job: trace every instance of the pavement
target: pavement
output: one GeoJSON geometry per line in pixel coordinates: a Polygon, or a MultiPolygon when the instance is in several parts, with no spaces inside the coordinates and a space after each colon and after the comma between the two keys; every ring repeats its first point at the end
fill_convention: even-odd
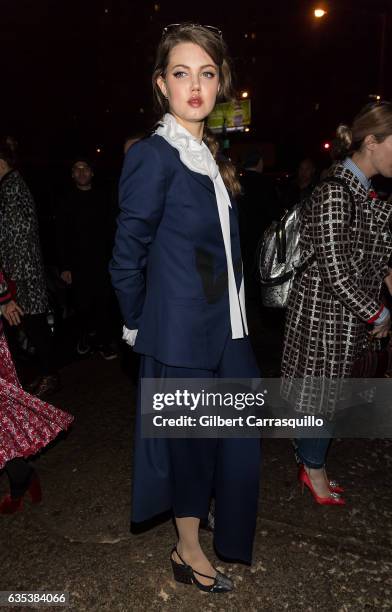
{"type": "MultiPolygon", "coordinates": [[[[269,611],[355,611],[392,610],[392,440],[338,440],[334,442],[328,464],[330,476],[338,479],[347,491],[345,508],[317,506],[307,492],[302,496],[296,481],[296,468],[289,440],[264,440],[260,503],[252,567],[216,560],[212,547],[210,532],[200,532],[203,546],[219,568],[233,578],[236,588],[231,594],[217,595],[201,593],[194,587],[176,583],[171,573],[169,554],[176,538],[170,519],[136,536],[129,531],[132,449],[135,403],[135,386],[125,360],[104,361],[98,354],[84,360],[68,362],[61,370],[63,388],[51,400],[76,416],[74,428],[35,459],[35,466],[41,478],[44,496],[41,506],[31,506],[27,501],[22,512],[12,516],[2,516],[0,522],[0,590],[69,592],[70,607],[36,606],[38,610],[113,611],[269,611]]],[[[266,314],[264,320],[252,320],[252,337],[264,376],[275,375],[278,367],[281,325],[266,314]]],[[[7,490],[6,477],[0,477],[0,495],[7,490]]],[[[25,607],[7,609],[31,610],[25,607]]]]}

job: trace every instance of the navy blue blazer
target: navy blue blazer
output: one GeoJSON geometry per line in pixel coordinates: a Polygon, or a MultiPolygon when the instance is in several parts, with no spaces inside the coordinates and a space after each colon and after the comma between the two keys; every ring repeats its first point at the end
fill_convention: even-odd
{"type": "MultiPolygon", "coordinates": [[[[138,329],[134,351],[153,357],[162,363],[173,366],[214,370],[218,365],[227,337],[231,334],[226,256],[213,183],[209,177],[193,172],[181,162],[178,151],[159,135],[154,135],[138,142],[129,149],[124,162],[119,189],[120,208],[115,245],[110,266],[112,281],[127,329],[138,329]]],[[[233,199],[230,217],[232,253],[238,290],[243,278],[236,204],[233,199]]]]}

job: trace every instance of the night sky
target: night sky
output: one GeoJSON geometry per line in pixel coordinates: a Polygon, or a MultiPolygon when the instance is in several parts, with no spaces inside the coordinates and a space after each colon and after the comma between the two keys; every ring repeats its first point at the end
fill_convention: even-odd
{"type": "Polygon", "coordinates": [[[247,89],[251,95],[253,116],[252,129],[247,138],[276,143],[282,152],[280,159],[285,163],[298,154],[321,150],[322,142],[331,138],[338,121],[349,121],[355,112],[368,100],[369,94],[381,94],[388,99],[392,99],[392,0],[338,0],[318,3],[305,0],[206,2],[183,1],[137,2],[122,0],[55,0],[51,2],[20,0],[0,0],[1,76],[1,133],[14,133],[26,152],[37,159],[68,159],[78,150],[94,151],[99,146],[106,160],[119,155],[126,135],[152,126],[154,121],[150,78],[156,45],[165,24],[187,20],[217,26],[222,29],[234,61],[237,90],[247,89]],[[382,86],[380,82],[380,60],[382,13],[386,15],[387,25],[382,86]],[[315,20],[311,10],[320,5],[329,12],[322,20],[315,20]]]}

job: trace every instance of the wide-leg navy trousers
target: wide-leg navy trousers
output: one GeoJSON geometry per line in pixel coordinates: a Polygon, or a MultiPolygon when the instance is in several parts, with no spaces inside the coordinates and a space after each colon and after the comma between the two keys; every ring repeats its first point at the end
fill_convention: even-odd
{"type": "MultiPolygon", "coordinates": [[[[215,518],[214,541],[217,552],[224,557],[250,563],[256,522],[260,472],[260,439],[198,439],[194,438],[178,439],[159,439],[141,438],[140,425],[140,383],[138,397],[138,406],[133,475],[132,520],[140,523],[172,508],[174,516],[207,518],[212,492],[215,498],[215,518]]],[[[260,378],[260,373],[248,338],[234,340],[228,338],[219,364],[216,370],[180,368],[165,365],[148,356],[141,357],[140,378],[260,378]]]]}

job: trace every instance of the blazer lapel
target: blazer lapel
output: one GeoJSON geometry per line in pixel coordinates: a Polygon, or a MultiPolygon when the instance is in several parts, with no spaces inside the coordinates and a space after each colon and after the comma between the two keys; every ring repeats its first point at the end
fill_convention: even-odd
{"type": "Polygon", "coordinates": [[[214,185],[210,178],[206,175],[204,175],[200,173],[195,172],[191,170],[181,162],[180,158],[178,157],[179,162],[184,169],[197,181],[207,189],[215,195],[215,192],[214,185]]]}
{"type": "Polygon", "coordinates": [[[189,169],[186,165],[182,163],[178,150],[174,147],[169,144],[163,137],[159,135],[155,135],[155,137],[161,138],[165,143],[168,148],[172,153],[177,161],[177,163],[181,165],[181,168],[191,175],[196,181],[215,195],[215,191],[213,183],[210,178],[206,175],[201,174],[193,171],[189,169]]]}

